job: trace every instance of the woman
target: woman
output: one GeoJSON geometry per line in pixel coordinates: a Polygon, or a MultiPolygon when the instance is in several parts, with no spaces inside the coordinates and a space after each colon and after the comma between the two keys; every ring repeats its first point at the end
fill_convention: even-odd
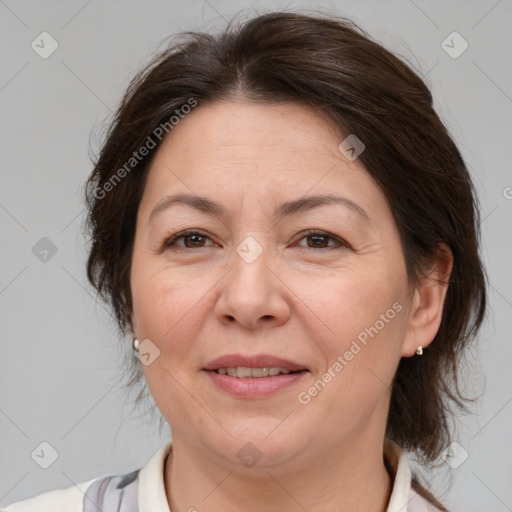
{"type": "Polygon", "coordinates": [[[129,86],[88,183],[87,200],[92,243],[88,261],[88,279],[112,306],[121,331],[133,337],[135,382],[143,377],[172,434],[173,441],[162,447],[142,469],[127,474],[96,478],[65,490],[52,491],[6,507],[5,511],[234,511],[412,511],[447,510],[411,473],[404,451],[415,452],[428,467],[450,443],[448,424],[451,405],[465,406],[456,386],[459,358],[477,332],[485,313],[485,279],[478,248],[478,211],[472,183],[458,149],[433,109],[429,90],[413,71],[348,20],[272,12],[227,29],[222,35],[187,34],[140,73],[129,86]]]}

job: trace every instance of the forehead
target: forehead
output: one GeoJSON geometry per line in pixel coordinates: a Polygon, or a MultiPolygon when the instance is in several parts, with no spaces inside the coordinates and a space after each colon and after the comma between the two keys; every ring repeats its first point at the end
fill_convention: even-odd
{"type": "Polygon", "coordinates": [[[172,155],[174,159],[188,158],[210,160],[214,163],[216,159],[252,159],[254,164],[277,162],[284,171],[287,163],[296,164],[308,154],[315,158],[320,157],[339,159],[340,153],[338,146],[344,137],[325,116],[305,106],[287,103],[277,104],[266,104],[237,101],[232,102],[218,101],[199,106],[181,120],[164,140],[158,152],[172,155]]]}
{"type": "Polygon", "coordinates": [[[307,142],[319,149],[333,150],[324,138],[328,132],[333,140],[341,140],[342,134],[334,125],[325,114],[320,111],[304,105],[293,103],[259,103],[237,100],[239,101],[218,101],[201,105],[183,119],[180,123],[182,127],[187,124],[194,123],[199,135],[208,143],[220,146],[224,144],[228,145],[249,135],[255,144],[266,143],[277,145],[284,141],[288,143],[303,143],[307,142]]]}
{"type": "Polygon", "coordinates": [[[384,200],[382,193],[364,167],[357,160],[351,161],[338,149],[344,137],[326,117],[305,106],[294,104],[263,104],[220,101],[199,106],[179,122],[161,144],[151,165],[144,195],[149,196],[153,204],[167,194],[175,191],[204,196],[216,195],[228,201],[238,197],[243,190],[244,199],[276,204],[284,199],[316,194],[337,193],[359,200],[369,196],[374,205],[384,200]]]}

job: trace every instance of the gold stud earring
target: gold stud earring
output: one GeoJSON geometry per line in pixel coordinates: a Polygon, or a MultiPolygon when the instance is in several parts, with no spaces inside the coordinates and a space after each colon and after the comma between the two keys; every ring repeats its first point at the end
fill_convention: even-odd
{"type": "Polygon", "coordinates": [[[420,356],[423,354],[423,348],[420,346],[419,346],[416,351],[416,354],[420,356]]]}

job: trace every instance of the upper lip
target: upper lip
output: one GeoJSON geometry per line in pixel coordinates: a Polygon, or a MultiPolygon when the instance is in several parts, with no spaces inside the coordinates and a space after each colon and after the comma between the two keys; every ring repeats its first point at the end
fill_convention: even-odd
{"type": "Polygon", "coordinates": [[[203,368],[206,370],[218,370],[219,368],[238,367],[261,368],[276,367],[288,369],[291,371],[295,371],[308,370],[305,366],[298,363],[275,356],[263,354],[247,356],[236,354],[227,354],[211,361],[203,368]]]}

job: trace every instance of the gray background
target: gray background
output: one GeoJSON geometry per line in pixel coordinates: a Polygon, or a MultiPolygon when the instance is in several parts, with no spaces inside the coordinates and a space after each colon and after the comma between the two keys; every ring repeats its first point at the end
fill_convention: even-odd
{"type": "MultiPolygon", "coordinates": [[[[223,28],[230,17],[243,9],[246,14],[281,9],[323,8],[352,18],[383,44],[406,59],[424,75],[435,96],[435,106],[455,138],[473,174],[482,205],[483,250],[490,278],[490,315],[480,335],[479,348],[472,354],[467,389],[480,397],[472,416],[462,418],[455,438],[469,455],[456,470],[443,463],[431,480],[444,495],[445,502],[456,511],[512,511],[512,408],[510,318],[512,313],[511,230],[512,197],[511,148],[512,134],[511,1],[342,1],[305,3],[282,1],[189,0],[185,2],[161,1],[71,1],[65,2],[0,0],[0,31],[1,49],[0,92],[2,157],[0,199],[1,254],[0,275],[1,382],[0,389],[0,506],[52,489],[62,488],[105,474],[127,472],[141,466],[169,437],[169,431],[159,432],[156,421],[133,410],[123,379],[123,357],[113,323],[86,283],[81,188],[91,168],[88,149],[96,150],[106,116],[114,109],[131,76],[157,51],[165,37],[182,30],[223,28]],[[60,455],[48,469],[41,469],[30,456],[43,440],[51,444],[60,455]],[[51,56],[44,60],[30,46],[42,31],[48,31],[60,46],[51,56]],[[447,54],[440,43],[455,30],[470,44],[456,60],[447,54]],[[31,249],[45,236],[58,250],[41,261],[31,249]]],[[[129,354],[129,340],[124,340],[125,352],[129,354]]]]}

